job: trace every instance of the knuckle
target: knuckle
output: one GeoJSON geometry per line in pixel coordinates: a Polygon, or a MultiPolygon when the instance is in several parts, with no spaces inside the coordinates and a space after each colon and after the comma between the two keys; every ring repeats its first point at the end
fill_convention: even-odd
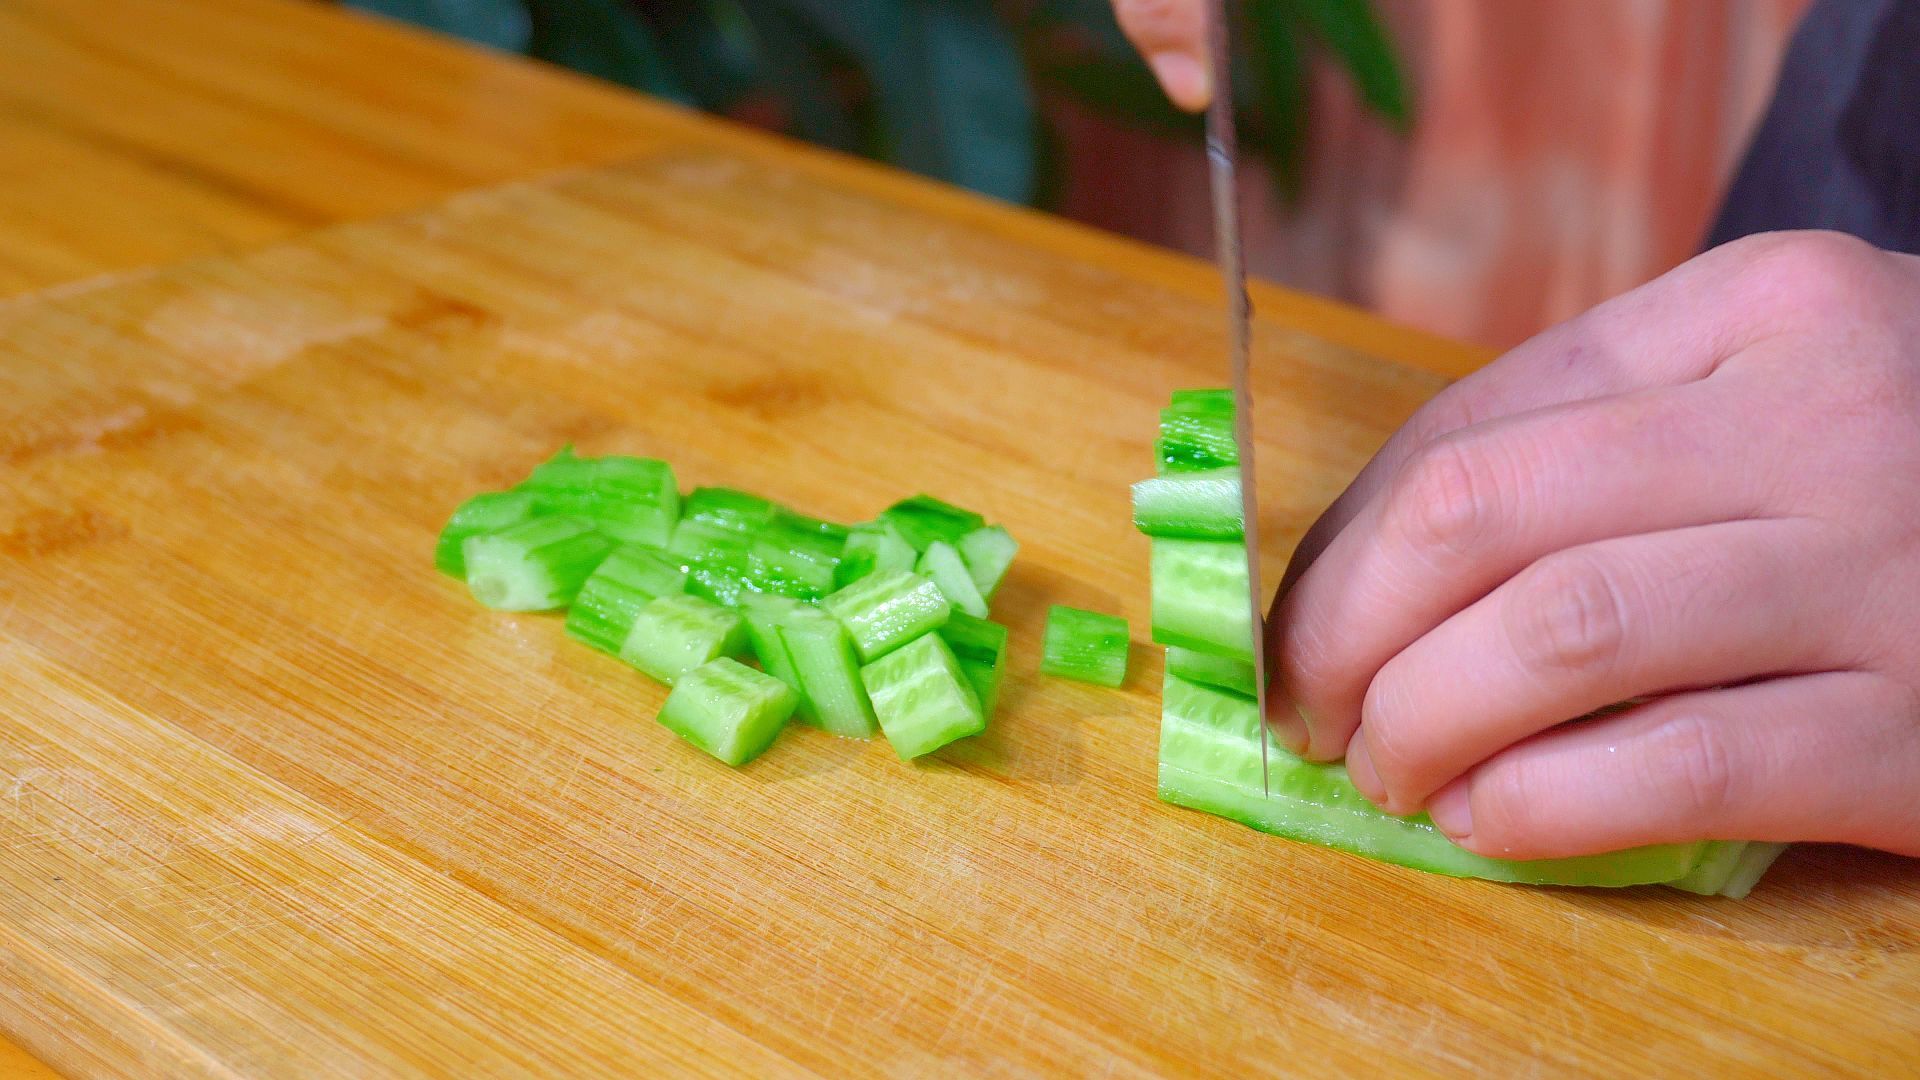
{"type": "Polygon", "coordinates": [[[1645,766],[1655,774],[1649,778],[1655,790],[1669,793],[1678,802],[1674,809],[1689,816],[1685,820],[1708,823],[1718,819],[1735,801],[1738,778],[1723,728],[1696,712],[1681,712],[1662,724],[1645,766]]]}
{"type": "Polygon", "coordinates": [[[1547,558],[1523,573],[1506,606],[1506,620],[1514,652],[1528,671],[1555,673],[1607,668],[1617,663],[1626,644],[1627,623],[1621,591],[1606,565],[1588,556],[1571,554],[1547,558]]]}
{"type": "Polygon", "coordinates": [[[1466,439],[1444,438],[1423,448],[1403,467],[1400,482],[1390,497],[1386,514],[1399,534],[1415,548],[1459,556],[1466,554],[1483,542],[1497,525],[1501,514],[1499,486],[1483,455],[1475,451],[1466,439]]]}
{"type": "Polygon", "coordinates": [[[1848,315],[1857,311],[1873,291],[1883,257],[1871,244],[1843,233],[1824,231],[1798,231],[1758,235],[1729,245],[1729,257],[1739,257],[1740,272],[1749,285],[1764,292],[1770,301],[1783,303],[1806,314],[1848,315]]]}

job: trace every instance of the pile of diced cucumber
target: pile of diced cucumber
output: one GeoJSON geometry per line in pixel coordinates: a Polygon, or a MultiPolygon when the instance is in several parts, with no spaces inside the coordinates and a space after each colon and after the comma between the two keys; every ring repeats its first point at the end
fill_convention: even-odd
{"type": "Polygon", "coordinates": [[[1436,873],[1541,884],[1612,886],[1660,883],[1699,893],[1744,897],[1783,848],[1780,844],[1729,842],[1662,845],[1591,857],[1518,862],[1484,857],[1457,847],[1424,816],[1389,816],[1359,794],[1342,765],[1308,762],[1267,741],[1264,787],[1261,744],[1268,737],[1254,700],[1251,614],[1232,395],[1226,390],[1176,391],[1160,418],[1157,476],[1134,485],[1134,523],[1151,538],[1152,638],[1167,647],[1159,759],[1159,794],[1164,801],[1230,818],[1258,829],[1436,873]]]}
{"type": "Polygon", "coordinates": [[[984,730],[997,702],[1007,651],[1007,628],[989,619],[989,604],[1018,551],[1012,535],[976,514],[922,494],[896,503],[871,521],[850,527],[812,518],[758,496],[726,488],[698,488],[682,498],[673,469],[664,461],[628,456],[578,457],[568,448],[538,467],[512,490],[479,494],[457,508],[438,539],[436,566],[464,582],[482,605],[507,611],[566,611],[566,633],[672,687],[658,720],[687,741],[731,765],[742,765],[764,751],[793,716],[836,735],[866,739],[880,730],[901,759],[912,759],[984,730]]]}

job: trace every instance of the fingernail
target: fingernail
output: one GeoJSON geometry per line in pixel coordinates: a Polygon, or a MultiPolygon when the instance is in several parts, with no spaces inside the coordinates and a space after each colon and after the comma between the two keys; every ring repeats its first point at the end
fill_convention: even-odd
{"type": "Polygon", "coordinates": [[[1304,711],[1297,706],[1276,696],[1269,699],[1269,728],[1281,746],[1297,756],[1304,756],[1309,744],[1309,733],[1304,711]]]}
{"type": "Polygon", "coordinates": [[[1428,813],[1435,825],[1452,840],[1459,842],[1468,838],[1472,834],[1473,825],[1468,786],[1463,782],[1457,782],[1446,787],[1432,798],[1427,807],[1428,813]]]}
{"type": "Polygon", "coordinates": [[[1362,795],[1378,806],[1384,806],[1386,802],[1386,792],[1377,772],[1370,759],[1364,732],[1356,732],[1347,749],[1345,763],[1350,778],[1362,795]]]}
{"type": "Polygon", "coordinates": [[[1167,51],[1152,54],[1146,60],[1166,93],[1180,108],[1198,112],[1205,107],[1211,95],[1210,78],[1205,68],[1195,56],[1184,52],[1167,51]]]}

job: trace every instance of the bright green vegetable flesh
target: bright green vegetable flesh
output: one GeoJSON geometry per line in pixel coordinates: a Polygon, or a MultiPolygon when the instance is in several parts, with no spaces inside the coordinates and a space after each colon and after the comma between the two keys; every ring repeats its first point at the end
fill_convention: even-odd
{"type": "Polygon", "coordinates": [[[796,717],[808,723],[814,722],[814,714],[786,646],[780,637],[780,624],[806,605],[799,601],[775,595],[756,594],[745,598],[740,606],[750,648],[763,671],[775,677],[795,690],[798,697],[796,717]]]}
{"type": "Polygon", "coordinates": [[[1132,487],[1134,523],[1138,529],[1149,536],[1238,541],[1243,535],[1243,510],[1239,468],[1232,467],[1212,470],[1178,472],[1137,482],[1132,487]]]}
{"type": "Polygon", "coordinates": [[[685,592],[686,573],[666,554],[641,544],[628,544],[609,555],[583,585],[568,612],[565,628],[568,634],[596,649],[618,655],[628,638],[640,610],[655,598],[685,592]]]}
{"type": "Polygon", "coordinates": [[[917,552],[924,552],[932,542],[941,539],[953,544],[967,534],[984,526],[984,519],[978,514],[924,494],[898,502],[881,514],[882,519],[893,524],[917,552]]]}
{"type": "Polygon", "coordinates": [[[939,632],[955,656],[964,674],[974,689],[986,716],[990,719],[996,710],[1006,662],[1009,631],[1004,625],[955,611],[939,632]]]}
{"type": "Polygon", "coordinates": [[[872,737],[876,729],[876,717],[860,673],[859,660],[851,637],[838,620],[816,608],[804,604],[781,623],[778,631],[805,697],[811,707],[810,722],[835,735],[858,738],[872,737]]]}
{"type": "Polygon", "coordinates": [[[1224,399],[1209,397],[1176,401],[1161,413],[1160,433],[1155,445],[1159,473],[1163,475],[1180,472],[1209,470],[1238,465],[1238,447],[1235,439],[1231,393],[1224,399]]]}
{"type": "Polygon", "coordinates": [[[918,574],[933,581],[955,609],[978,618],[985,618],[989,612],[988,605],[956,547],[946,541],[933,541],[920,558],[917,568],[918,574]]]}
{"type": "Polygon", "coordinates": [[[1251,664],[1244,661],[1173,646],[1166,648],[1165,666],[1167,673],[1178,676],[1188,681],[1234,692],[1251,698],[1255,695],[1254,670],[1251,664]]]}
{"type": "Polygon", "coordinates": [[[530,519],[535,514],[535,498],[529,491],[486,492],[471,498],[457,508],[440,534],[435,551],[435,568],[456,578],[465,579],[464,543],[469,537],[502,530],[530,519]]]}
{"type": "Polygon", "coordinates": [[[958,739],[981,732],[986,728],[986,717],[976,693],[947,644],[938,634],[929,633],[863,667],[860,672],[881,728],[897,755],[904,760],[920,757],[958,739]]]}
{"type": "Polygon", "coordinates": [[[844,542],[839,562],[835,568],[834,583],[837,589],[875,573],[912,571],[919,555],[891,522],[883,519],[856,526],[850,530],[844,542]]]}
{"type": "Polygon", "coordinates": [[[1126,621],[1118,617],[1055,604],[1050,609],[1043,642],[1042,673],[1112,687],[1121,686],[1125,680],[1130,642],[1126,621]]]}
{"type": "Polygon", "coordinates": [[[569,516],[530,519],[500,531],[470,536],[463,542],[463,557],[468,588],[479,603],[499,611],[546,611],[566,606],[612,548],[612,542],[596,531],[590,519],[569,516]]]}
{"type": "Polygon", "coordinates": [[[989,601],[993,598],[1018,552],[1018,543],[1007,530],[999,526],[990,526],[974,530],[962,536],[955,544],[980,594],[989,601]]]}
{"type": "Polygon", "coordinates": [[[796,707],[797,697],[792,689],[777,679],[726,657],[692,668],[674,685],[658,717],[660,723],[697,747],[730,765],[739,767],[766,750],[796,707]]]}
{"type": "Polygon", "coordinates": [[[1261,830],[1441,874],[1540,884],[1621,886],[1671,881],[1689,872],[1701,858],[1705,844],[1665,845],[1584,858],[1529,861],[1496,860],[1464,851],[1439,832],[1424,815],[1402,818],[1384,813],[1357,792],[1342,765],[1309,763],[1271,745],[1268,752],[1269,794],[1262,796],[1258,709],[1250,699],[1168,676],[1164,688],[1159,788],[1163,800],[1231,818],[1261,830]]]}
{"type": "Polygon", "coordinates": [[[1244,544],[1234,541],[1156,538],[1151,545],[1152,640],[1161,644],[1217,654],[1251,664],[1252,658],[1251,606],[1244,544]]]}
{"type": "Polygon", "coordinates": [[[911,573],[872,574],[824,598],[822,605],[846,627],[863,661],[869,662],[941,627],[951,615],[952,606],[934,582],[911,573]]]}
{"type": "Polygon", "coordinates": [[[619,653],[620,657],[645,673],[665,683],[674,683],[688,671],[719,658],[739,655],[746,646],[746,625],[738,612],[693,595],[663,596],[644,605],[637,613],[630,632],[619,653]]]}
{"type": "Polygon", "coordinates": [[[567,448],[538,467],[517,490],[533,494],[539,515],[566,514],[589,518],[601,532],[618,540],[664,546],[681,511],[676,479],[670,464],[656,459],[621,456],[582,459],[567,448]]]}

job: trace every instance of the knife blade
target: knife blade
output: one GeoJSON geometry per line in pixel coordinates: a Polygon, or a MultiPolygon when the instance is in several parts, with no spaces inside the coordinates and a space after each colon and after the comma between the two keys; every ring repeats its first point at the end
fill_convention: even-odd
{"type": "Polygon", "coordinates": [[[1235,408],[1235,431],[1241,477],[1241,497],[1251,619],[1254,685],[1260,725],[1263,794],[1269,794],[1267,686],[1258,534],[1256,473],[1252,429],[1253,415],[1250,379],[1251,304],[1247,292],[1237,186],[1237,144],[1231,84],[1231,34],[1229,0],[1214,0],[1209,13],[1209,49],[1215,91],[1206,111],[1206,140],[1215,236],[1215,254],[1226,291],[1229,347],[1235,408]]]}

